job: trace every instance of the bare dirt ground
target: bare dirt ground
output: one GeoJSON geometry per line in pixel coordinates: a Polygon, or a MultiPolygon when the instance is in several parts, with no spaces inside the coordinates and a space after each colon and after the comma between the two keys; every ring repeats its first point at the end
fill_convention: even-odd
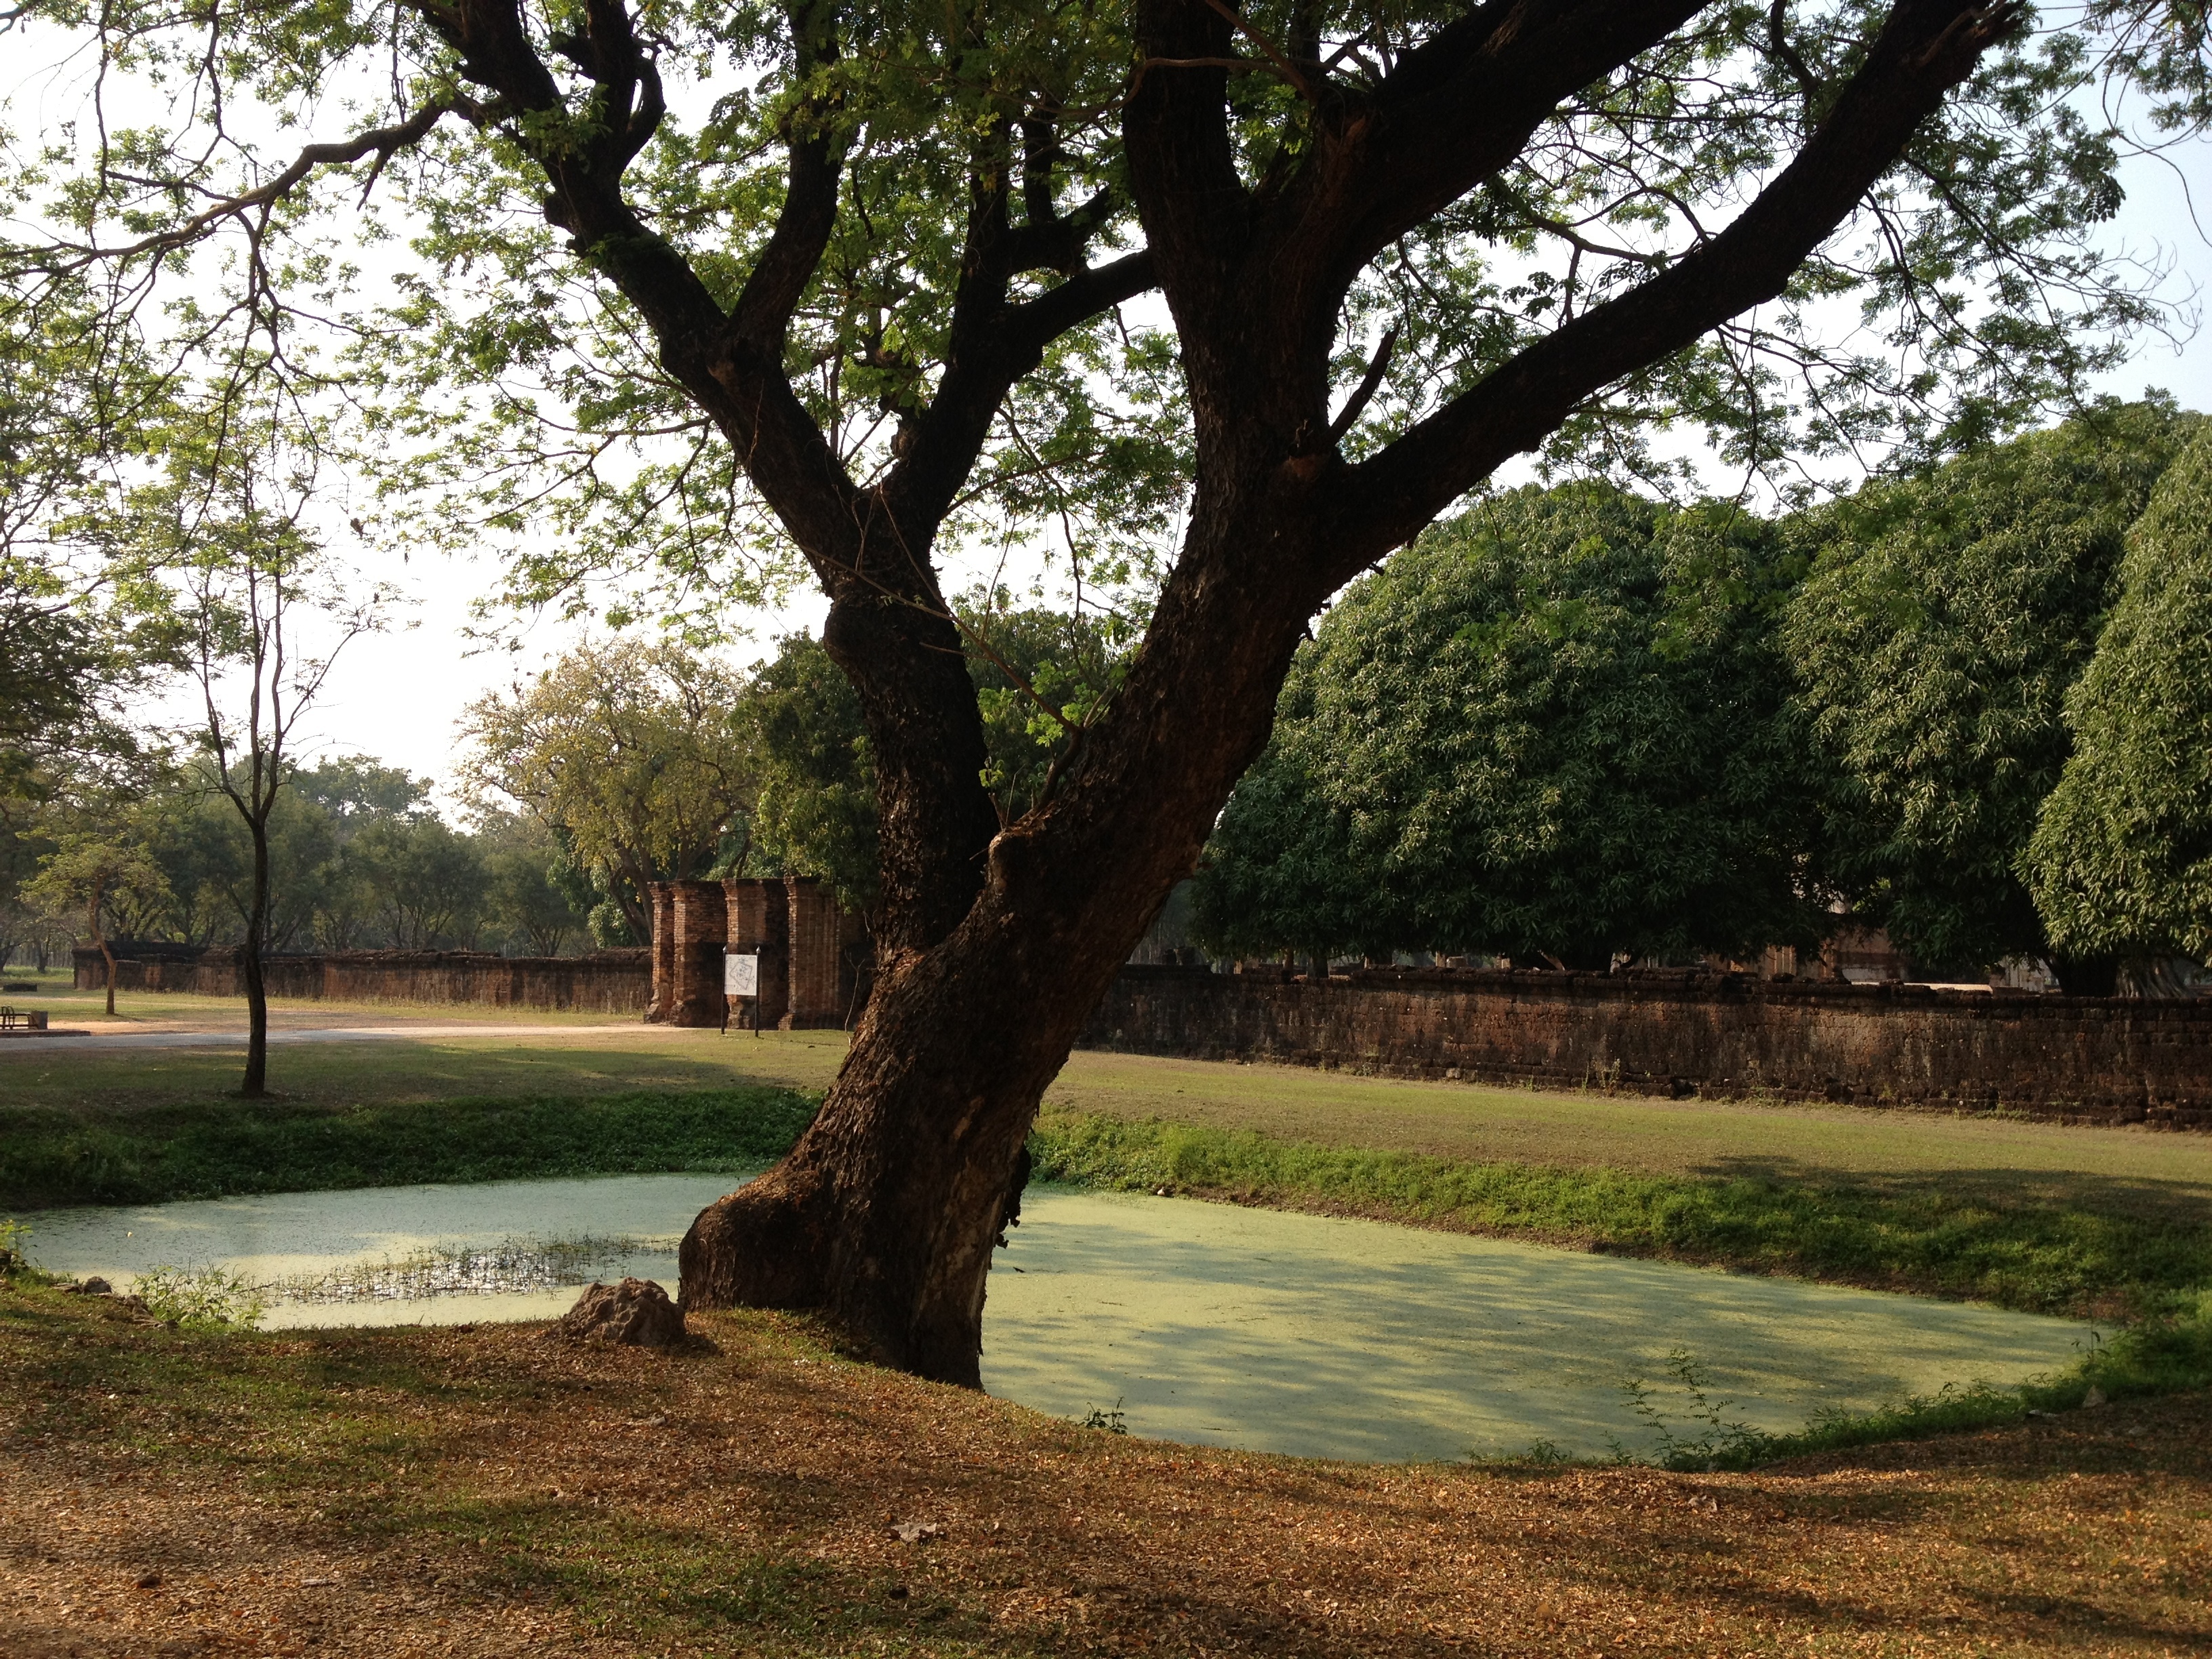
{"type": "Polygon", "coordinates": [[[695,1318],[720,1351],[676,1355],[562,1346],[525,1328],[232,1337],[173,1333],[90,1300],[22,1291],[0,1293],[0,1647],[14,1659],[118,1659],[135,1655],[1154,1654],[1601,1654],[2173,1655],[2212,1652],[2212,1401],[2201,1395],[2109,1405],[2011,1431],[1884,1448],[1744,1474],[1672,1475],[1640,1468],[1326,1465],[1133,1440],[836,1358],[793,1322],[757,1316],[695,1318]]]}

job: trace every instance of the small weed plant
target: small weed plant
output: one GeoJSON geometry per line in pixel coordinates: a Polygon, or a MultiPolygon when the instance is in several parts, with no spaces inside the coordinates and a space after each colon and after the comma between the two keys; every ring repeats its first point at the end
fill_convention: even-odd
{"type": "Polygon", "coordinates": [[[132,1290],[149,1312],[174,1328],[201,1330],[240,1330],[254,1328],[266,1310],[267,1304],[259,1288],[241,1277],[215,1268],[192,1269],[158,1265],[139,1277],[132,1290]]]}
{"type": "Polygon", "coordinates": [[[1671,1350],[1665,1368],[1686,1401],[1688,1416],[1678,1433],[1675,1421],[1661,1407],[1661,1389],[1639,1376],[1625,1380],[1621,1387],[1632,1412],[1655,1437],[1651,1455],[1646,1459],[1634,1459],[1615,1436],[1609,1443],[1618,1462],[1646,1461],[1674,1470],[1707,1470],[1739,1464],[1749,1450],[1763,1445],[1768,1437],[1746,1422],[1728,1420],[1727,1413],[1736,1402],[1713,1397],[1708,1368],[1686,1348],[1671,1350]]]}
{"type": "Polygon", "coordinates": [[[1127,1431],[1121,1399],[1118,1397],[1113,1407],[1108,1410],[1092,1407],[1079,1425],[1086,1429],[1102,1430],[1112,1435],[1126,1435],[1127,1431]]]}
{"type": "Polygon", "coordinates": [[[27,1224],[10,1218],[0,1218],[0,1278],[5,1278],[30,1267],[27,1251],[27,1242],[32,1231],[27,1224]]]}

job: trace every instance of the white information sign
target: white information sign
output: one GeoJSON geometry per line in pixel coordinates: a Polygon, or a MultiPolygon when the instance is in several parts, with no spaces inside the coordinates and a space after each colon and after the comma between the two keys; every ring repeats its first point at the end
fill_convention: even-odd
{"type": "Polygon", "coordinates": [[[728,995],[744,997],[758,996],[759,958],[756,953],[727,953],[725,959],[725,993],[728,995]]]}

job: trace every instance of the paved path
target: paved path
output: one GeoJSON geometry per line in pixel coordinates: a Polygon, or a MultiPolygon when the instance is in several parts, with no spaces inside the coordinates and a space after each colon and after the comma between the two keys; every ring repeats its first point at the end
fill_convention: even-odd
{"type": "MultiPolygon", "coordinates": [[[[406,1025],[271,1030],[267,1039],[270,1045],[471,1036],[501,1036],[528,1041],[568,1036],[600,1035],[611,1030],[630,1030],[629,1027],[592,1026],[550,1026],[473,1024],[423,1024],[406,1025]]],[[[0,1048],[0,1054],[21,1050],[164,1048],[246,1046],[248,1033],[240,1030],[167,1030],[137,1032],[105,1032],[73,1036],[55,1033],[41,1036],[9,1037],[0,1048]]]]}

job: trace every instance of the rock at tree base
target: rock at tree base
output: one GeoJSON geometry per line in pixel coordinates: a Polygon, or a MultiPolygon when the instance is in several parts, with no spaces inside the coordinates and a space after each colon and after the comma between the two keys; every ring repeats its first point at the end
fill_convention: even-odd
{"type": "Polygon", "coordinates": [[[627,1277],[614,1287],[595,1283],[586,1288],[571,1310],[558,1322],[552,1334],[568,1339],[627,1346],[667,1346],[683,1342],[687,1336],[682,1310],[656,1282],[627,1277]]]}

